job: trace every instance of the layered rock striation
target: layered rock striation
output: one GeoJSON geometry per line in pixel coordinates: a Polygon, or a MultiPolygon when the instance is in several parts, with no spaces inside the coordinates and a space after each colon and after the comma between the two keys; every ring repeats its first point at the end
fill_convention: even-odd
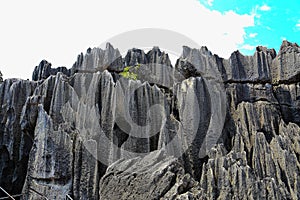
{"type": "Polygon", "coordinates": [[[130,49],[124,57],[108,43],[104,50],[98,48],[88,49],[85,55],[80,54],[72,68],[52,68],[50,63],[43,61],[34,69],[32,81],[13,79],[5,80],[0,86],[0,186],[12,194],[23,194],[23,199],[65,199],[67,195],[75,199],[300,199],[300,193],[300,95],[300,47],[285,40],[277,54],[274,50],[259,46],[253,56],[245,56],[236,50],[227,60],[214,55],[205,47],[198,49],[183,47],[183,52],[173,68],[168,55],[157,47],[146,53],[139,49],[130,49]],[[134,74],[135,80],[123,77],[127,73],[134,74]]]}

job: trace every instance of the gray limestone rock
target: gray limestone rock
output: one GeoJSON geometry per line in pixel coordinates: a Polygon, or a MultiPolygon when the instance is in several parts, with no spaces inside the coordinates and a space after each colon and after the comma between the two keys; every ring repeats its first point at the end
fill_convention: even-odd
{"type": "Polygon", "coordinates": [[[254,199],[300,199],[300,106],[299,45],[284,41],[278,54],[274,50],[259,46],[253,56],[245,56],[236,50],[229,59],[224,59],[212,54],[205,46],[200,49],[183,48],[183,52],[173,68],[167,53],[156,47],[147,52],[137,49],[130,49],[124,59],[117,49],[108,44],[105,50],[98,48],[88,49],[85,55],[80,54],[71,69],[61,68],[53,69],[48,61],[42,61],[33,72],[33,81],[9,79],[0,84],[0,185],[13,195],[23,193],[23,199],[65,199],[68,194],[74,199],[254,199]],[[137,80],[121,77],[124,67],[136,75],[137,80]]]}
{"type": "Polygon", "coordinates": [[[21,120],[22,110],[28,97],[32,95],[37,83],[29,81],[14,79],[7,79],[0,86],[0,107],[1,105],[0,114],[0,182],[0,186],[12,194],[18,194],[22,189],[26,177],[29,154],[32,144],[32,138],[23,131],[20,122],[21,120]]]}
{"type": "Polygon", "coordinates": [[[134,66],[138,64],[145,64],[149,63],[148,60],[148,58],[144,51],[140,49],[132,48],[134,49],[129,50],[126,55],[124,59],[125,59],[125,66],[134,66]]]}
{"type": "Polygon", "coordinates": [[[120,53],[118,49],[114,49],[112,45],[109,43],[107,43],[105,51],[100,48],[87,49],[87,51],[85,55],[84,56],[82,52],[79,56],[78,54],[77,60],[74,64],[71,69],[71,74],[73,74],[79,72],[88,72],[92,73],[94,72],[107,70],[112,71],[118,72],[123,71],[124,66],[123,65],[123,61],[120,53]]]}
{"type": "Polygon", "coordinates": [[[275,83],[292,83],[299,82],[300,72],[300,47],[296,44],[291,43],[287,41],[283,41],[279,52],[275,59],[272,62],[272,71],[271,71],[274,84],[275,83]]]}
{"type": "Polygon", "coordinates": [[[198,182],[193,179],[189,174],[185,174],[183,167],[174,157],[166,156],[164,155],[164,151],[155,151],[144,157],[139,157],[125,160],[123,159],[114,163],[107,169],[106,173],[102,178],[100,182],[100,199],[106,200],[113,199],[186,199],[184,198],[193,199],[199,199],[201,195],[201,191],[198,186],[198,182]]]}
{"type": "Polygon", "coordinates": [[[179,83],[185,79],[171,64],[168,54],[160,51],[159,47],[154,47],[146,54],[143,50],[137,49],[132,49],[128,51],[126,57],[124,58],[126,67],[129,68],[129,71],[136,74],[138,79],[142,81],[142,82],[146,82],[167,88],[168,89],[172,89],[174,84],[179,83]]]}
{"type": "Polygon", "coordinates": [[[52,64],[46,61],[47,60],[42,60],[39,65],[35,67],[35,68],[32,75],[32,80],[37,81],[42,80],[47,78],[51,75],[55,75],[59,72],[61,72],[68,76],[70,75],[70,70],[69,70],[65,67],[51,68],[52,64]]]}

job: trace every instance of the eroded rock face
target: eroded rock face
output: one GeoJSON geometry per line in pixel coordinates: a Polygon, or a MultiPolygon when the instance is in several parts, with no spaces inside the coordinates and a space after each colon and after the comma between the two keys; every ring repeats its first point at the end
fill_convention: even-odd
{"type": "Polygon", "coordinates": [[[300,199],[300,160],[299,65],[299,46],[285,41],[277,55],[273,49],[258,46],[253,56],[244,56],[238,51],[233,53],[229,59],[224,59],[212,54],[206,47],[195,49],[184,47],[182,55],[173,68],[167,54],[156,47],[146,53],[142,50],[136,49],[129,50],[124,58],[109,43],[104,51],[98,48],[88,49],[85,55],[81,54],[71,69],[61,68],[53,69],[48,61],[42,61],[33,72],[33,82],[13,79],[5,80],[0,86],[0,123],[0,186],[13,194],[24,193],[24,199],[41,199],[43,195],[49,199],[65,199],[67,194],[76,199],[252,199],[300,199]],[[126,67],[136,75],[138,80],[125,79],[120,73],[126,67]]]}
{"type": "Polygon", "coordinates": [[[71,74],[73,74],[79,72],[93,72],[102,71],[106,70],[119,72],[124,70],[123,69],[122,58],[120,53],[118,49],[114,49],[112,45],[108,43],[107,43],[105,51],[99,48],[87,49],[87,51],[85,55],[84,56],[82,52],[77,58],[77,61],[76,61],[71,69],[71,74]]]}
{"type": "Polygon", "coordinates": [[[102,178],[100,182],[100,199],[113,199],[111,198],[120,199],[188,199],[193,198],[197,199],[201,197],[201,189],[198,182],[193,179],[189,174],[186,174],[182,165],[176,158],[170,156],[166,156],[162,150],[160,151],[155,151],[142,158],[139,157],[126,160],[122,159],[114,163],[107,169],[106,173],[102,178]]]}
{"type": "Polygon", "coordinates": [[[59,72],[61,72],[68,76],[70,75],[70,70],[69,70],[65,67],[51,68],[51,63],[50,63],[45,60],[42,60],[39,65],[35,67],[34,72],[33,70],[32,80],[36,81],[45,79],[47,78],[51,75],[55,75],[59,72]]]}
{"type": "Polygon", "coordinates": [[[299,59],[300,47],[296,44],[291,43],[287,41],[284,41],[281,47],[277,57],[273,60],[272,67],[272,72],[273,80],[274,82],[285,83],[298,82],[299,80],[299,71],[300,61],[299,59]]]}
{"type": "Polygon", "coordinates": [[[27,99],[32,95],[37,83],[35,82],[13,79],[7,79],[0,86],[0,104],[1,108],[0,113],[0,174],[0,186],[4,188],[9,192],[13,194],[18,194],[22,189],[26,177],[28,160],[32,142],[32,136],[23,131],[20,122],[23,111],[22,110],[27,99]]]}

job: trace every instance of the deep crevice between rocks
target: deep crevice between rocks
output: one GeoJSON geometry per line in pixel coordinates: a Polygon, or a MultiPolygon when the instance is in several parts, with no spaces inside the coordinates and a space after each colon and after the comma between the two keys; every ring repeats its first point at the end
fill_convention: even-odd
{"type": "Polygon", "coordinates": [[[170,191],[172,187],[176,184],[176,180],[177,176],[174,174],[167,188],[166,188],[162,191],[160,195],[159,194],[157,199],[161,199],[162,198],[166,195],[168,191],[170,191]]]}
{"type": "Polygon", "coordinates": [[[288,179],[285,173],[282,169],[283,168],[279,167],[280,171],[280,176],[282,181],[285,185],[287,189],[289,192],[290,193],[291,193],[290,188],[288,183],[288,179]]]}

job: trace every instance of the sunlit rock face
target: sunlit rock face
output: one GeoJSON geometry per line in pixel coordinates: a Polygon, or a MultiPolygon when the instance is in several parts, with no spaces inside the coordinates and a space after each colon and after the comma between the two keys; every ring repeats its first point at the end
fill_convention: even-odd
{"type": "Polygon", "coordinates": [[[44,60],[33,71],[33,81],[14,79],[9,79],[0,84],[0,186],[11,194],[23,194],[23,199],[65,199],[67,195],[75,199],[258,199],[300,199],[300,109],[299,105],[300,101],[300,50],[299,45],[284,41],[278,53],[274,50],[259,46],[253,56],[245,56],[236,50],[227,60],[213,54],[205,47],[198,49],[184,48],[174,67],[171,63],[168,54],[155,47],[148,52],[136,48],[129,50],[124,57],[109,43],[104,50],[98,48],[88,49],[85,55],[81,52],[71,70],[64,67],[51,68],[51,64],[44,60]]]}

